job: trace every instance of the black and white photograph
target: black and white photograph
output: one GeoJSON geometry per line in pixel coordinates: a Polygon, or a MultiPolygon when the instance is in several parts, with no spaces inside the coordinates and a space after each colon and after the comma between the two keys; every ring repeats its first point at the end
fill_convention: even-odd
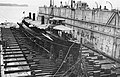
{"type": "Polygon", "coordinates": [[[120,20],[120,0],[0,0],[0,77],[120,77],[120,20]]]}

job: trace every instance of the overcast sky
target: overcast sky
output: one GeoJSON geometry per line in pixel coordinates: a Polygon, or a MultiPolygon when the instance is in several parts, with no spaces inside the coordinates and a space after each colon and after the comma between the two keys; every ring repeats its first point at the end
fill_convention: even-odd
{"type": "MultiPolygon", "coordinates": [[[[45,5],[49,6],[49,4],[50,0],[0,0],[0,3],[9,3],[22,4],[28,4],[30,6],[36,6],[36,7],[45,5]]],[[[97,6],[95,2],[99,3],[97,4],[100,5],[104,6],[105,5],[109,8],[111,8],[111,5],[109,4],[112,3],[113,8],[120,8],[120,0],[82,0],[81,1],[88,2],[86,3],[92,8],[97,6]],[[109,3],[107,2],[106,4],[106,1],[109,1],[111,3],[109,3]]],[[[60,5],[60,1],[64,2],[63,3],[64,6],[65,2],[69,3],[68,2],[70,3],[70,0],[54,0],[54,4],[58,6],[60,5]]],[[[77,2],[78,1],[80,1],[80,0],[74,0],[77,2]]]]}

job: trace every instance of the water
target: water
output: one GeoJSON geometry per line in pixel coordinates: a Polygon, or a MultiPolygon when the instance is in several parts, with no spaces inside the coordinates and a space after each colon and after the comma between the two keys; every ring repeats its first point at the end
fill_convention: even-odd
{"type": "Polygon", "coordinates": [[[7,6],[0,6],[0,24],[2,22],[6,22],[6,21],[10,22],[14,22],[14,23],[18,22],[22,20],[22,17],[30,15],[29,14],[29,12],[34,13],[38,14],[37,13],[38,11],[38,7],[29,7],[31,6],[27,7],[17,7],[11,6],[13,7],[7,6]],[[25,12],[23,15],[24,10],[25,12]]]}

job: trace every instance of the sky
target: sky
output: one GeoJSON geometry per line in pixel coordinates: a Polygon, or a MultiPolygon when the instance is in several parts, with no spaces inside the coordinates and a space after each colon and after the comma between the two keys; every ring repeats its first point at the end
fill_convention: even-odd
{"type": "MultiPolygon", "coordinates": [[[[119,4],[120,4],[120,0],[81,0],[81,1],[83,1],[83,2],[87,2],[90,8],[97,7],[96,3],[99,5],[102,5],[102,7],[106,5],[109,9],[111,9],[111,6],[110,3],[112,4],[113,8],[116,8],[117,9],[120,8],[120,5],[119,4]],[[106,3],[106,1],[110,1],[106,3]],[[111,2],[109,3],[109,2],[111,2]],[[96,3],[95,2],[96,2],[96,3]]],[[[34,6],[34,7],[36,6],[38,8],[39,6],[43,6],[46,5],[49,6],[50,0],[0,0],[0,3],[15,3],[15,4],[28,4],[29,6],[31,6],[31,7],[34,6]]],[[[63,6],[65,4],[66,1],[68,3],[69,2],[70,5],[70,0],[54,0],[54,3],[55,5],[60,6],[60,1],[62,1],[63,2],[63,6]]],[[[77,2],[77,1],[80,1],[80,0],[75,0],[77,2]]]]}

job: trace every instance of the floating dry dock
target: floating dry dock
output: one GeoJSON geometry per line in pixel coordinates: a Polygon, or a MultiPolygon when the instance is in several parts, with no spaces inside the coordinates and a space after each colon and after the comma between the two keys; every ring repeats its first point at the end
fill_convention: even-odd
{"type": "Polygon", "coordinates": [[[119,11],[117,10],[113,11],[107,10],[103,10],[97,9],[89,10],[85,9],[81,10],[79,8],[77,9],[61,8],[54,7],[53,10],[53,12],[51,12],[51,8],[49,7],[39,7],[39,12],[38,19],[40,20],[42,15],[43,16],[45,17],[45,23],[50,14],[53,15],[53,13],[55,17],[57,17],[65,19],[66,22],[64,23],[68,26],[74,29],[74,31],[72,31],[72,33],[77,40],[80,41],[80,39],[81,35],[84,40],[84,43],[88,43],[92,44],[94,48],[99,50],[99,51],[103,52],[108,55],[112,57],[113,58],[119,59],[120,55],[120,28],[119,23],[120,25],[119,19],[120,21],[119,11]]]}

